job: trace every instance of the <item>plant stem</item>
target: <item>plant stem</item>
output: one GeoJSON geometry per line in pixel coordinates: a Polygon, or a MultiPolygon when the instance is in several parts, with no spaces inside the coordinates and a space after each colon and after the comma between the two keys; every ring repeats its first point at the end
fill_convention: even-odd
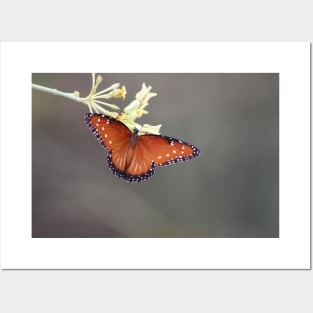
{"type": "Polygon", "coordinates": [[[35,84],[32,84],[32,88],[37,90],[41,91],[55,95],[62,96],[81,103],[82,102],[86,102],[86,99],[84,98],[80,98],[77,94],[73,93],[68,93],[60,91],[59,90],[46,87],[35,84]]]}

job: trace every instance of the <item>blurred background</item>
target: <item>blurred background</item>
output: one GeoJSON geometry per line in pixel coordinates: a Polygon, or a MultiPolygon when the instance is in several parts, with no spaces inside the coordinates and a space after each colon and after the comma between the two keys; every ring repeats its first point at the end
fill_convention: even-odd
{"type": "MultiPolygon", "coordinates": [[[[279,237],[279,75],[274,73],[207,74],[203,73],[135,73],[105,73],[99,91],[118,81],[127,88],[126,100],[111,99],[107,102],[117,104],[122,109],[133,100],[144,82],[159,94],[150,100],[149,113],[136,121],[141,124],[162,124],[161,133],[191,143],[200,149],[201,155],[193,160],[165,167],[158,167],[154,176],[140,183],[130,183],[113,175],[106,163],[106,153],[87,126],[84,117],[88,110],[87,106],[65,98],[33,90],[32,95],[32,236],[37,238],[60,237],[76,238],[97,237],[212,237],[229,238],[252,237],[279,237]]],[[[81,96],[88,96],[91,86],[91,74],[37,74],[32,75],[33,83],[67,92],[79,91],[81,96]]]]}

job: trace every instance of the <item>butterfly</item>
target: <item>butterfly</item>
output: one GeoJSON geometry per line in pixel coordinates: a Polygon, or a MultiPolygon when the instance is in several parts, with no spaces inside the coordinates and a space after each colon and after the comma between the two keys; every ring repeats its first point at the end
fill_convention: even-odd
{"type": "Polygon", "coordinates": [[[93,113],[87,113],[85,119],[87,124],[102,146],[108,151],[107,162],[109,167],[115,175],[130,182],[139,182],[149,178],[154,174],[156,166],[164,166],[192,159],[200,155],[200,150],[194,146],[185,142],[174,138],[161,135],[149,134],[139,135],[139,130],[136,128],[132,131],[120,121],[112,117],[106,115],[93,113]]]}

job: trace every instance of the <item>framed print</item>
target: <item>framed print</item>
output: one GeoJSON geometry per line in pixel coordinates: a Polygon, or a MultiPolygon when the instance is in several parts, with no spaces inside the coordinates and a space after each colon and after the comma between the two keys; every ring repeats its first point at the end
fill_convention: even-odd
{"type": "Polygon", "coordinates": [[[1,48],[1,144],[2,150],[1,263],[3,269],[309,269],[310,262],[310,43],[2,43],[1,48]]]}

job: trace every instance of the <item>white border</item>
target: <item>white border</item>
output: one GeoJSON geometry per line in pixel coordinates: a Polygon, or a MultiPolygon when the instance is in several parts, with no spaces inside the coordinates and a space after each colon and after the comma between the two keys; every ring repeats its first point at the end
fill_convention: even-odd
{"type": "Polygon", "coordinates": [[[310,95],[310,43],[2,43],[1,48],[1,224],[1,267],[7,269],[87,269],[100,268],[113,269],[117,268],[142,269],[150,268],[201,269],[306,269],[310,267],[310,95]],[[31,102],[31,72],[280,72],[280,239],[271,239],[31,239],[31,102]],[[23,141],[17,141],[23,129],[23,141]]]}

